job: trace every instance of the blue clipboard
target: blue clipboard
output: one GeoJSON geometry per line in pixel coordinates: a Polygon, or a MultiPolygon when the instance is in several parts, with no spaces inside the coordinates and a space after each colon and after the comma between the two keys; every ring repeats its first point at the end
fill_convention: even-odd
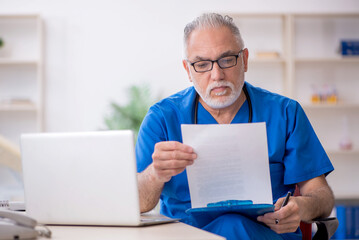
{"type": "Polygon", "coordinates": [[[250,200],[226,200],[228,201],[223,201],[216,203],[211,203],[206,206],[208,207],[198,208],[192,208],[185,211],[189,216],[193,224],[199,227],[205,226],[208,223],[212,221],[218,217],[224,214],[231,213],[236,213],[245,216],[254,220],[259,216],[269,212],[274,212],[274,208],[275,208],[273,204],[255,204],[250,200]]]}

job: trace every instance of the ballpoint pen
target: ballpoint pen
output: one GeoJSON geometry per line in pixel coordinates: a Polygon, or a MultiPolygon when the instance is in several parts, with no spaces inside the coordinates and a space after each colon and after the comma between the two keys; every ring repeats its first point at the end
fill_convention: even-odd
{"type": "MultiPolygon", "coordinates": [[[[288,192],[283,202],[282,203],[281,207],[280,208],[280,209],[285,206],[286,206],[288,202],[291,195],[291,192],[288,192]]],[[[275,219],[275,223],[278,224],[279,222],[279,220],[277,219],[275,219]]]]}

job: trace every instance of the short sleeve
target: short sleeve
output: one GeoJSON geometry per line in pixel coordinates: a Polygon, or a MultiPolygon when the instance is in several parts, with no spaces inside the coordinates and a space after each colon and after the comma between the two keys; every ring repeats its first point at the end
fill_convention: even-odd
{"type": "Polygon", "coordinates": [[[164,130],[161,123],[162,119],[160,110],[155,105],[150,108],[143,121],[140,128],[136,144],[136,154],[137,168],[137,172],[141,172],[146,169],[148,165],[152,164],[152,156],[154,149],[154,147],[157,142],[164,141],[165,137],[164,130]]]}
{"type": "Polygon", "coordinates": [[[292,184],[308,180],[319,176],[323,174],[327,175],[334,169],[324,149],[314,131],[302,107],[294,100],[289,101],[286,110],[287,120],[287,135],[284,160],[285,171],[284,176],[284,184],[292,184]]]}

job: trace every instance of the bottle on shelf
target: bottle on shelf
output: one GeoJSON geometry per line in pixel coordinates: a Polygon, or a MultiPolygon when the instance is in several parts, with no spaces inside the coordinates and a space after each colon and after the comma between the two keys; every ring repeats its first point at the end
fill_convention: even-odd
{"type": "Polygon", "coordinates": [[[343,120],[342,124],[343,130],[342,137],[339,142],[339,148],[342,150],[351,150],[353,147],[352,139],[350,138],[349,133],[348,119],[347,116],[343,116],[343,120]]]}
{"type": "Polygon", "coordinates": [[[335,104],[338,102],[338,96],[337,91],[335,85],[323,84],[319,89],[316,84],[312,84],[312,89],[311,102],[314,104],[322,103],[335,104]]]}
{"type": "Polygon", "coordinates": [[[311,102],[316,104],[321,102],[320,92],[319,91],[316,85],[312,84],[312,89],[311,102]]]}
{"type": "Polygon", "coordinates": [[[328,92],[327,93],[327,100],[326,98],[327,103],[332,104],[336,104],[338,100],[337,97],[337,91],[335,86],[333,85],[332,84],[329,88],[328,92]]]}

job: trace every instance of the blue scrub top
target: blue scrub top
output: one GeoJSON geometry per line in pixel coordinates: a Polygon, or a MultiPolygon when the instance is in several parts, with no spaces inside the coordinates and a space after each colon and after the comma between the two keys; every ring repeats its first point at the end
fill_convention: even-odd
{"type": "MultiPolygon", "coordinates": [[[[274,203],[289,191],[294,191],[295,184],[324,174],[326,175],[334,169],[302,108],[296,101],[253,86],[245,82],[252,104],[253,122],[266,122],[272,192],[274,203]]],[[[194,104],[196,92],[192,86],[157,103],[150,108],[141,126],[136,146],[137,171],[142,173],[152,162],[152,156],[155,144],[161,141],[178,141],[182,143],[181,124],[194,124],[194,104]]],[[[170,179],[165,185],[160,198],[161,202],[161,213],[172,218],[181,218],[183,222],[188,222],[188,217],[185,211],[191,207],[189,190],[186,171],[170,179]]],[[[197,124],[218,124],[199,102],[197,124]]],[[[248,123],[249,108],[246,100],[231,123],[248,123]]]]}

